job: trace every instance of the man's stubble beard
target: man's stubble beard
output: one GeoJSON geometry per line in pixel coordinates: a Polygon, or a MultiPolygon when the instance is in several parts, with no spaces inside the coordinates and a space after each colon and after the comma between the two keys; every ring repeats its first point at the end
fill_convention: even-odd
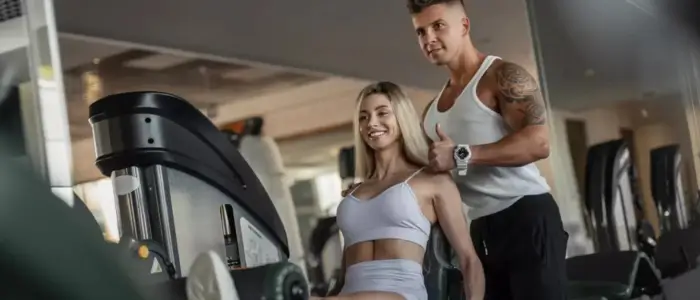
{"type": "Polygon", "coordinates": [[[431,62],[435,65],[439,67],[443,67],[443,66],[447,65],[447,61],[446,60],[436,59],[432,59],[431,62]]]}

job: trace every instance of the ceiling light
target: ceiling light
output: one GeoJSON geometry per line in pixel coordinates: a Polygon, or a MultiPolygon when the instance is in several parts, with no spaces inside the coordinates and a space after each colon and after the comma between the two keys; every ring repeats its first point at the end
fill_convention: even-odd
{"type": "Polygon", "coordinates": [[[81,76],[83,88],[83,95],[82,95],[84,102],[88,104],[88,105],[101,98],[103,94],[103,84],[102,79],[97,72],[89,71],[82,74],[81,76]]]}
{"type": "Polygon", "coordinates": [[[157,71],[179,65],[192,60],[192,58],[186,57],[163,54],[155,54],[157,55],[152,55],[138,59],[131,60],[124,63],[124,66],[133,68],[137,68],[150,70],[157,71]]]}
{"type": "Polygon", "coordinates": [[[255,67],[251,68],[238,69],[222,73],[221,77],[225,79],[238,80],[242,80],[251,81],[258,80],[272,76],[279,73],[279,70],[270,68],[262,68],[255,67]]]}

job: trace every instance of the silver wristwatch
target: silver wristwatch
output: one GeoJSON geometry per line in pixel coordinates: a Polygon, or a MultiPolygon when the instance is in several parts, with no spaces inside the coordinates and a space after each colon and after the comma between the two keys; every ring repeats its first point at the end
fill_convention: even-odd
{"type": "Polygon", "coordinates": [[[471,153],[469,145],[464,145],[460,144],[455,147],[454,152],[454,157],[456,165],[457,172],[459,176],[466,176],[467,172],[468,164],[471,157],[471,153]]]}

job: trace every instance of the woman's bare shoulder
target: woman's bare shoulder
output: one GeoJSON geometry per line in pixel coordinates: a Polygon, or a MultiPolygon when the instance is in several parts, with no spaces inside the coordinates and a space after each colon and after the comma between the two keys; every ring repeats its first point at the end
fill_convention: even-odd
{"type": "Polygon", "coordinates": [[[447,185],[454,184],[452,178],[451,174],[448,172],[435,172],[425,169],[419,174],[414,178],[418,181],[416,185],[421,189],[429,190],[434,192],[438,191],[447,185]]]}
{"type": "Polygon", "coordinates": [[[451,183],[454,181],[450,172],[435,172],[431,170],[427,169],[425,169],[422,173],[424,179],[432,184],[440,184],[451,183]]]}

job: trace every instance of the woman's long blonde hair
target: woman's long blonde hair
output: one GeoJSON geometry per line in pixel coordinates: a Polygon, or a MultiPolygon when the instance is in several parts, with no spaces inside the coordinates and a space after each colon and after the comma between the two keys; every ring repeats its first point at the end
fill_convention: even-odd
{"type": "Polygon", "coordinates": [[[422,131],[419,118],[412,102],[399,86],[393,83],[384,81],[371,84],[364,88],[359,94],[356,105],[356,110],[354,116],[355,171],[355,175],[358,179],[365,180],[371,177],[375,171],[374,150],[365,143],[360,132],[360,125],[359,121],[362,102],[369,96],[375,94],[381,94],[387,97],[390,102],[399,127],[401,142],[403,153],[409,162],[420,166],[428,166],[428,143],[426,138],[422,131]]]}

